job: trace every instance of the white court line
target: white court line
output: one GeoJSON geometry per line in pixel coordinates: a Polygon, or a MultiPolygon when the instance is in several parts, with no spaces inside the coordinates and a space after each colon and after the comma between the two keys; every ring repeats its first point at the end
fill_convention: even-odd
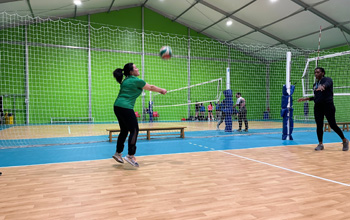
{"type": "Polygon", "coordinates": [[[324,178],[320,177],[305,173],[293,170],[279,166],[275,165],[260,161],[246,157],[242,156],[227,152],[220,150],[217,151],[227,154],[244,159],[259,163],[263,164],[277,168],[292,172],[303,175],[326,181],[338,184],[345,186],[350,186],[349,184],[347,184],[340,182],[324,178]]]}

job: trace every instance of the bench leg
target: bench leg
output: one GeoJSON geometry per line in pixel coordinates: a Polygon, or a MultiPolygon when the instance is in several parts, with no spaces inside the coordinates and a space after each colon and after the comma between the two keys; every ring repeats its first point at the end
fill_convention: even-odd
{"type": "Polygon", "coordinates": [[[326,131],[330,132],[330,130],[331,130],[329,125],[327,122],[324,126],[324,132],[328,132],[326,131]]]}
{"type": "Polygon", "coordinates": [[[109,142],[112,142],[112,132],[110,130],[109,135],[109,142]]]}
{"type": "Polygon", "coordinates": [[[147,130],[147,140],[150,140],[150,132],[151,131],[147,130]]]}
{"type": "Polygon", "coordinates": [[[180,133],[181,132],[180,136],[181,138],[185,138],[184,133],[184,129],[181,129],[180,133]]]}

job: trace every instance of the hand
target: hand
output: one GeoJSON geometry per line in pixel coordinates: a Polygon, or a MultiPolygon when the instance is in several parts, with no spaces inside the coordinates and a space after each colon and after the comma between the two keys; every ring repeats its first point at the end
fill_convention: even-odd
{"type": "Polygon", "coordinates": [[[320,84],[316,90],[317,91],[324,91],[325,90],[325,86],[321,84],[320,84]]]}
{"type": "Polygon", "coordinates": [[[166,89],[161,89],[161,91],[159,93],[164,95],[165,93],[166,95],[167,91],[166,89]]]}
{"type": "Polygon", "coordinates": [[[300,98],[299,97],[298,102],[307,101],[310,99],[308,98],[300,98]]]}

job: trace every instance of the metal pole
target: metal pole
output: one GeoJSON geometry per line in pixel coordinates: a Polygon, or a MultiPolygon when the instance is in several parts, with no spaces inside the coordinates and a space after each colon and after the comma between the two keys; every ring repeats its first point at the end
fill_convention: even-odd
{"type": "MultiPolygon", "coordinates": [[[[145,62],[144,57],[145,59],[145,52],[144,45],[145,47],[144,36],[144,6],[140,7],[142,8],[142,53],[141,58],[142,74],[142,78],[144,81],[145,77],[145,62]]],[[[142,117],[144,122],[146,119],[146,115],[144,109],[145,111],[145,98],[146,94],[144,90],[142,93],[142,117]]]]}
{"type": "Polygon", "coordinates": [[[88,115],[90,123],[92,120],[92,84],[91,67],[91,30],[90,17],[90,13],[88,16],[88,89],[89,95],[88,93],[89,101],[89,117],[88,115]]]}
{"type": "MultiPolygon", "coordinates": [[[[290,79],[291,61],[291,52],[287,52],[287,56],[286,71],[286,88],[288,95],[290,96],[290,79]]],[[[286,140],[290,140],[290,113],[289,108],[291,107],[290,105],[291,101],[289,97],[287,107],[288,111],[287,116],[287,135],[286,140]]]]}
{"type": "Polygon", "coordinates": [[[187,63],[188,79],[188,111],[188,117],[186,118],[190,118],[191,112],[191,88],[190,90],[191,82],[191,43],[190,28],[188,28],[188,54],[187,63]]]}
{"type": "Polygon", "coordinates": [[[28,29],[26,25],[25,27],[25,71],[26,81],[25,86],[26,90],[25,95],[26,113],[26,124],[28,124],[30,123],[29,112],[29,102],[30,96],[29,97],[30,92],[29,89],[29,56],[28,39],[28,29]]]}

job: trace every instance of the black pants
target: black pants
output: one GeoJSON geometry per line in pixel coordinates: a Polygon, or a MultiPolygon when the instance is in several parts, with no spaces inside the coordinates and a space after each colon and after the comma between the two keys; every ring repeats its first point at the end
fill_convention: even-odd
{"type": "Polygon", "coordinates": [[[121,130],[117,141],[116,152],[120,153],[123,152],[124,148],[124,144],[129,132],[130,132],[129,138],[128,141],[128,154],[133,156],[136,152],[136,144],[139,131],[139,128],[137,120],[135,113],[133,109],[128,109],[120,107],[114,106],[114,112],[118,120],[119,124],[121,130]]]}
{"type": "Polygon", "coordinates": [[[243,128],[242,127],[242,122],[243,120],[245,124],[245,128],[248,129],[248,124],[247,115],[247,111],[248,110],[244,109],[242,110],[238,113],[238,117],[239,129],[243,128]]]}
{"type": "Polygon", "coordinates": [[[341,139],[345,138],[343,133],[336,123],[335,116],[336,109],[335,108],[334,103],[315,103],[314,108],[314,114],[317,127],[317,134],[318,140],[319,142],[323,142],[323,130],[324,120],[324,116],[326,116],[328,122],[330,127],[338,134],[341,139]]]}

